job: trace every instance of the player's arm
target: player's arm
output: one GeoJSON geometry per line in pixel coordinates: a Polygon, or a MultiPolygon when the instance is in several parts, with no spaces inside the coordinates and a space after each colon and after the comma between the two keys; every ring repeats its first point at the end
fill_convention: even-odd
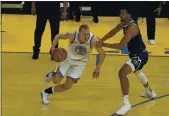
{"type": "Polygon", "coordinates": [[[120,50],[124,48],[131,39],[132,37],[137,35],[139,31],[137,27],[135,26],[130,26],[125,34],[119,43],[110,44],[104,43],[103,42],[102,47],[104,47],[116,49],[120,49],[120,50]]]}
{"type": "Polygon", "coordinates": [[[99,76],[100,69],[105,59],[106,54],[105,53],[102,48],[96,48],[96,42],[100,40],[99,39],[95,37],[92,42],[92,47],[95,48],[99,55],[99,59],[100,57],[99,62],[100,63],[96,64],[95,72],[94,70],[93,74],[93,77],[96,78],[99,76]]]}
{"type": "Polygon", "coordinates": [[[57,34],[54,39],[52,44],[52,48],[56,48],[55,47],[60,39],[68,39],[72,40],[74,36],[74,33],[66,32],[68,33],[61,34],[57,34]]]}
{"type": "Polygon", "coordinates": [[[105,41],[112,37],[122,29],[122,23],[119,24],[105,35],[101,40],[101,41],[105,41]]]}

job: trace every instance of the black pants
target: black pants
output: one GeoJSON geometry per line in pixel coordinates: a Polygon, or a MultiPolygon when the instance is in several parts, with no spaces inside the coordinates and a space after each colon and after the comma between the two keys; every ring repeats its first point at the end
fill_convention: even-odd
{"type": "MultiPolygon", "coordinates": [[[[49,20],[50,24],[51,34],[51,44],[56,34],[57,35],[59,32],[60,20],[60,16],[57,15],[59,14],[51,14],[45,15],[48,13],[44,14],[46,13],[42,14],[44,13],[39,13],[37,14],[36,23],[36,28],[34,34],[34,46],[33,48],[34,52],[41,50],[39,49],[41,45],[41,41],[43,33],[44,32],[47,20],[49,20]]],[[[58,44],[55,46],[58,47],[58,44]]]]}
{"type": "MultiPolygon", "coordinates": [[[[155,40],[155,29],[156,27],[155,16],[152,16],[152,14],[147,16],[146,16],[147,30],[147,34],[148,40],[152,39],[150,40],[155,40]]],[[[134,19],[137,23],[137,19],[139,18],[134,17],[134,19]]]]}
{"type": "MultiPolygon", "coordinates": [[[[73,2],[75,1],[71,2],[70,3],[71,7],[70,5],[70,13],[72,14],[74,11],[74,15],[76,16],[76,21],[80,21],[81,12],[80,11],[80,6],[82,6],[84,5],[79,2],[73,2]]],[[[92,2],[89,3],[84,6],[88,5],[86,6],[91,6],[92,16],[93,14],[93,20],[96,22],[98,22],[98,9],[95,1],[94,3],[92,2]]]]}
{"type": "Polygon", "coordinates": [[[149,10],[147,13],[146,17],[147,27],[147,34],[149,41],[150,39],[153,40],[155,39],[155,32],[156,24],[155,19],[155,15],[153,10],[149,10]]]}
{"type": "Polygon", "coordinates": [[[145,16],[146,17],[147,29],[147,36],[149,41],[150,39],[153,40],[155,39],[155,27],[156,29],[155,15],[154,10],[155,10],[157,5],[155,4],[157,3],[153,3],[149,2],[151,3],[147,2],[149,3],[146,2],[142,3],[144,2],[140,3],[142,2],[138,3],[135,4],[137,4],[135,8],[132,10],[134,10],[134,14],[133,18],[137,23],[138,15],[137,16],[138,12],[141,16],[145,16]]]}
{"type": "MultiPolygon", "coordinates": [[[[152,39],[150,40],[155,40],[155,29],[156,27],[155,16],[151,16],[153,15],[151,14],[146,16],[147,30],[147,34],[148,40],[152,39]]],[[[137,22],[138,18],[136,17],[132,18],[137,22]]]]}

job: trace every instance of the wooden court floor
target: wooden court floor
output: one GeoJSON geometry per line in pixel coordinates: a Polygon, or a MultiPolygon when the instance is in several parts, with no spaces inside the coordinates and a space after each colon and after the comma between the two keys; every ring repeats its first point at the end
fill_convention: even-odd
{"type": "MultiPolygon", "coordinates": [[[[28,15],[13,15],[3,14],[2,17],[2,31],[6,31],[2,33],[2,51],[9,52],[32,52],[32,47],[34,44],[34,31],[36,23],[36,16],[28,15]]],[[[156,31],[155,36],[156,44],[152,46],[148,44],[146,25],[146,19],[141,20],[143,19],[138,20],[139,28],[140,26],[141,33],[145,42],[147,49],[147,50],[152,53],[149,55],[156,56],[169,56],[169,54],[164,54],[165,49],[168,49],[169,52],[169,33],[168,35],[169,29],[169,20],[166,18],[157,18],[156,21],[156,31]]],[[[88,24],[92,33],[101,38],[102,37],[119,23],[119,17],[99,17],[100,22],[97,24],[91,23],[92,17],[82,17],[82,21],[78,23],[74,21],[61,22],[60,25],[60,33],[71,32],[77,30],[81,24],[88,24]]],[[[48,47],[51,45],[50,36],[50,29],[49,22],[47,22],[45,30],[42,37],[41,52],[48,52],[50,48],[48,47]]],[[[114,43],[121,41],[119,40],[123,37],[123,33],[121,30],[116,36],[109,40],[107,40],[107,42],[114,43]]],[[[66,40],[62,40],[59,45],[62,47],[67,48],[67,45],[68,41],[66,40]]],[[[111,50],[113,49],[104,48],[104,50],[111,50]]],[[[93,50],[93,54],[96,54],[96,50],[93,50]]]]}
{"type": "MultiPolygon", "coordinates": [[[[107,56],[104,64],[101,70],[100,78],[96,79],[92,79],[92,72],[95,67],[95,55],[92,55],[88,64],[81,78],[77,84],[70,90],[66,92],[52,95],[49,97],[50,103],[49,105],[45,105],[41,104],[40,91],[45,88],[54,85],[51,83],[46,85],[43,82],[44,77],[47,72],[51,70],[59,64],[52,61],[51,62],[48,54],[41,54],[39,60],[35,61],[31,59],[31,53],[2,53],[2,116],[67,116],[109,116],[113,113],[120,107],[121,103],[121,95],[120,86],[117,73],[120,67],[128,60],[128,56],[107,56]]],[[[147,76],[152,87],[160,97],[164,95],[169,94],[169,57],[150,57],[148,64],[145,66],[144,71],[147,76]]],[[[129,112],[127,116],[169,116],[168,105],[169,107],[169,96],[167,96],[162,98],[139,105],[135,107],[129,112]]],[[[129,75],[130,83],[130,100],[132,105],[148,100],[149,99],[140,98],[139,94],[144,91],[144,90],[139,81],[133,74],[129,75]]]]}
{"type": "MultiPolygon", "coordinates": [[[[120,107],[122,98],[118,76],[118,71],[123,64],[128,60],[128,56],[121,56],[109,55],[107,56],[102,68],[100,78],[96,79],[92,79],[92,73],[95,67],[96,58],[95,54],[91,56],[88,64],[79,82],[69,91],[52,95],[49,97],[50,103],[49,105],[43,105],[41,102],[40,91],[47,87],[53,86],[53,84],[44,84],[44,76],[50,71],[58,65],[58,64],[50,60],[49,54],[40,54],[40,59],[35,61],[31,59],[33,42],[33,36],[35,25],[35,17],[27,15],[3,15],[2,20],[2,31],[6,31],[2,33],[2,116],[74,116],[109,116],[115,112],[120,107]]],[[[129,75],[130,85],[130,102],[135,107],[125,116],[169,116],[169,57],[150,57],[148,62],[143,71],[144,71],[148,78],[149,82],[158,95],[159,99],[147,102],[148,99],[140,98],[139,95],[144,89],[137,78],[133,74],[129,75]]],[[[148,45],[146,37],[145,20],[143,23],[139,20],[140,27],[149,52],[153,52],[152,56],[155,55],[164,56],[163,52],[165,48],[169,48],[169,36],[167,31],[169,23],[167,19],[157,20],[157,34],[156,45],[152,46],[148,45]]],[[[77,29],[80,24],[85,23],[90,25],[92,32],[98,36],[101,37],[108,31],[117,24],[118,18],[106,18],[102,17],[99,24],[93,24],[89,22],[92,18],[83,18],[81,23],[70,22],[61,22],[61,32],[73,31],[77,29]]],[[[49,23],[48,23],[43,36],[41,51],[47,53],[50,47],[50,34],[49,23]]],[[[122,32],[115,37],[111,42],[118,42],[118,39],[122,37],[122,32]]],[[[60,41],[60,47],[67,47],[67,41],[60,41]]]]}

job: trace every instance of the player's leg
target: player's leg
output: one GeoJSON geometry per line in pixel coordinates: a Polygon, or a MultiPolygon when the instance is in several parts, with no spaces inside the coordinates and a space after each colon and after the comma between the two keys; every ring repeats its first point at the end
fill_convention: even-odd
{"type": "Polygon", "coordinates": [[[142,69],[145,64],[146,64],[148,59],[144,57],[140,57],[141,61],[140,65],[134,72],[135,76],[138,77],[141,83],[144,87],[145,88],[145,92],[141,94],[141,97],[151,98],[152,99],[156,97],[156,95],[154,91],[151,90],[153,89],[151,89],[149,84],[147,78],[141,69],[142,69]]]}
{"type": "Polygon", "coordinates": [[[145,88],[145,92],[143,94],[142,92],[140,96],[142,97],[151,98],[152,99],[156,97],[156,93],[153,91],[152,90],[148,82],[147,78],[143,72],[141,71],[143,70],[138,70],[135,72],[135,76],[139,78],[140,80],[140,81],[144,87],[145,88]]]}
{"type": "Polygon", "coordinates": [[[45,83],[49,83],[51,81],[55,84],[59,84],[62,80],[64,77],[64,76],[60,71],[59,67],[50,72],[45,76],[45,83]]]}
{"type": "Polygon", "coordinates": [[[75,82],[75,81],[70,78],[67,78],[66,82],[62,84],[59,84],[53,87],[50,87],[46,89],[41,92],[42,101],[44,104],[48,104],[49,102],[48,98],[49,94],[58,93],[59,92],[63,92],[71,88],[75,82]]]}
{"type": "Polygon", "coordinates": [[[45,83],[49,83],[51,81],[55,84],[59,84],[62,80],[64,76],[68,71],[70,68],[71,67],[68,59],[65,60],[59,64],[58,68],[56,68],[52,71],[48,73],[45,77],[45,83]]]}
{"type": "Polygon", "coordinates": [[[85,67],[84,65],[80,66],[73,66],[70,68],[69,69],[67,75],[67,79],[65,83],[57,85],[54,87],[53,88],[53,92],[57,92],[55,93],[60,92],[61,92],[65,91],[69,89],[73,86],[73,84],[77,83],[77,82],[79,79],[85,67]]]}
{"type": "Polygon", "coordinates": [[[118,115],[123,115],[127,113],[131,108],[131,106],[128,99],[129,95],[129,81],[127,77],[128,74],[132,73],[132,68],[127,63],[123,65],[119,72],[119,76],[121,87],[122,92],[123,96],[123,106],[115,113],[118,115]]]}
{"type": "Polygon", "coordinates": [[[47,92],[45,93],[51,94],[55,92],[57,93],[58,92],[63,92],[71,88],[75,82],[76,83],[79,79],[79,78],[83,71],[84,67],[85,66],[76,66],[69,68],[67,76],[67,79],[65,83],[54,86],[53,88],[51,87],[45,90],[47,92]]]}
{"type": "Polygon", "coordinates": [[[79,79],[85,67],[84,65],[80,66],[73,66],[70,68],[69,68],[67,76],[67,79],[65,83],[57,85],[52,88],[53,87],[48,88],[49,90],[48,92],[47,88],[45,91],[49,94],[51,94],[55,92],[57,93],[58,92],[63,92],[69,89],[73,86],[73,84],[77,83],[77,82],[79,79]]]}
{"type": "MultiPolygon", "coordinates": [[[[67,60],[63,61],[65,62],[60,63],[60,64],[59,68],[62,75],[65,71],[66,72],[65,75],[68,71],[68,77],[65,83],[56,85],[57,86],[51,87],[46,89],[41,92],[42,100],[42,101],[44,104],[48,104],[49,103],[48,99],[48,95],[51,94],[59,92],[63,92],[69,89],[73,86],[73,84],[77,82],[82,73],[85,66],[76,66],[70,67],[70,65],[69,65],[71,61],[67,60]]],[[[54,78],[53,79],[54,81],[54,78]]]]}
{"type": "MultiPolygon", "coordinates": [[[[51,81],[55,84],[59,84],[61,82],[64,76],[70,68],[69,61],[66,59],[65,61],[61,62],[58,68],[53,70],[53,71],[47,74],[45,78],[45,82],[48,83],[51,81]]],[[[51,87],[46,89],[42,91],[41,92],[42,101],[44,104],[48,104],[48,102],[49,104],[48,95],[54,93],[55,89],[53,86],[53,88],[51,87]]],[[[61,85],[57,85],[59,86],[61,85]]]]}
{"type": "Polygon", "coordinates": [[[68,74],[66,82],[62,84],[59,84],[53,87],[50,87],[46,89],[41,92],[42,100],[42,101],[44,104],[48,104],[49,103],[48,96],[50,94],[61,92],[63,92],[70,89],[73,85],[74,84],[78,81],[84,69],[85,65],[81,65],[83,66],[74,66],[70,68],[69,68],[68,72],[67,76],[68,74]]]}
{"type": "Polygon", "coordinates": [[[148,54],[145,50],[145,52],[140,53],[138,57],[134,58],[132,58],[131,63],[132,63],[134,67],[133,68],[134,70],[133,71],[136,77],[138,77],[140,81],[144,87],[145,88],[145,92],[140,95],[143,97],[151,98],[151,99],[156,97],[156,95],[154,91],[152,91],[148,82],[147,78],[144,73],[143,73],[141,69],[143,69],[144,65],[147,63],[148,59],[148,54]]]}

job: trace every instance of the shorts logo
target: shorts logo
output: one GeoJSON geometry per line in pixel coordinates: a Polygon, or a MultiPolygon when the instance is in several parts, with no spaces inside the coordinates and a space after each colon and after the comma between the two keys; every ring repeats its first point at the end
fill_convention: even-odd
{"type": "Polygon", "coordinates": [[[85,56],[87,53],[87,49],[83,46],[75,46],[75,51],[78,55],[85,56]]]}
{"type": "Polygon", "coordinates": [[[132,63],[136,66],[137,66],[139,62],[136,60],[132,60],[132,63]]]}

